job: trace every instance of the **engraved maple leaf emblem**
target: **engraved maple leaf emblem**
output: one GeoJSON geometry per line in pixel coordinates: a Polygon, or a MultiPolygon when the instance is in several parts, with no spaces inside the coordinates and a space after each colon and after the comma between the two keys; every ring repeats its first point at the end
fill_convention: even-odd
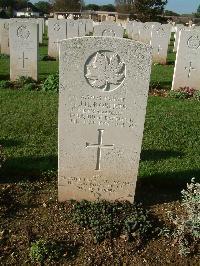
{"type": "Polygon", "coordinates": [[[89,82],[91,86],[96,88],[101,89],[104,91],[110,91],[116,89],[123,81],[125,77],[125,65],[124,63],[120,61],[119,55],[115,54],[114,54],[110,56],[105,53],[101,52],[97,52],[93,59],[91,60],[87,66],[87,71],[86,75],[85,75],[89,82]],[[119,85],[117,86],[111,86],[111,84],[115,85],[119,85]]]}

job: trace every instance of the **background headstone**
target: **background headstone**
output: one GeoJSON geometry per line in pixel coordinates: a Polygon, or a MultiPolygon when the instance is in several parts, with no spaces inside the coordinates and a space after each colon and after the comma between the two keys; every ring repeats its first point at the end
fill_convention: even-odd
{"type": "Polygon", "coordinates": [[[116,37],[123,38],[124,30],[124,28],[120,26],[119,26],[115,23],[112,22],[106,23],[105,22],[100,25],[94,26],[94,36],[103,36],[116,37]]]}
{"type": "Polygon", "coordinates": [[[155,63],[166,64],[167,59],[168,45],[169,40],[171,33],[171,28],[169,24],[162,24],[164,25],[159,24],[161,25],[156,25],[152,26],[151,40],[150,43],[153,48],[153,62],[155,63]]]}
{"type": "Polygon", "coordinates": [[[132,39],[138,41],[140,40],[140,26],[141,28],[143,23],[135,21],[132,28],[132,39]]]}
{"type": "Polygon", "coordinates": [[[48,55],[51,57],[55,57],[55,58],[59,56],[59,45],[60,41],[67,38],[67,21],[63,19],[62,20],[52,19],[48,19],[48,35],[49,39],[48,48],[48,55]]]}
{"type": "Polygon", "coordinates": [[[87,19],[85,20],[86,24],[86,34],[89,35],[91,33],[93,33],[93,20],[91,19],[87,19]]]}
{"type": "Polygon", "coordinates": [[[126,200],[133,202],[138,171],[148,93],[151,65],[151,47],[145,44],[126,39],[106,37],[86,37],[65,40],[61,42],[60,51],[60,79],[59,112],[59,181],[58,188],[59,200],[63,201],[72,199],[79,200],[85,199],[90,200],[102,199],[109,200],[126,200]]]}
{"type": "Polygon", "coordinates": [[[128,21],[126,25],[126,32],[128,36],[129,39],[133,38],[132,37],[132,30],[135,22],[133,21],[128,21]]]}
{"type": "Polygon", "coordinates": [[[150,44],[151,37],[152,25],[151,23],[141,23],[139,26],[139,41],[144,42],[142,43],[150,44]]]}
{"type": "Polygon", "coordinates": [[[82,37],[86,35],[86,23],[85,19],[79,19],[78,22],[78,36],[81,37],[82,37]]]}
{"type": "Polygon", "coordinates": [[[9,55],[10,53],[10,49],[9,45],[10,47],[9,40],[9,25],[10,21],[7,19],[6,19],[2,21],[0,25],[0,29],[1,41],[1,54],[4,54],[9,55]]]}
{"type": "Polygon", "coordinates": [[[174,39],[175,39],[174,43],[174,47],[173,51],[176,52],[177,52],[177,50],[179,38],[180,31],[185,29],[186,31],[188,28],[182,24],[177,24],[175,28],[174,39]]]}
{"type": "Polygon", "coordinates": [[[16,22],[14,23],[10,23],[10,34],[9,32],[10,38],[10,79],[13,81],[17,79],[22,76],[30,77],[37,81],[38,75],[38,23],[22,22],[16,22]]]}
{"type": "Polygon", "coordinates": [[[78,37],[78,22],[75,20],[71,19],[67,19],[67,38],[71,38],[78,37]]]}
{"type": "Polygon", "coordinates": [[[195,30],[189,31],[191,30],[181,30],[178,44],[177,55],[176,59],[173,79],[172,88],[174,90],[179,90],[180,88],[189,87],[195,89],[200,90],[200,35],[200,31],[195,30]]]}
{"type": "Polygon", "coordinates": [[[41,18],[37,18],[37,20],[36,20],[39,26],[39,43],[43,43],[43,33],[44,35],[43,24],[44,23],[43,20],[45,19],[41,18]]]}

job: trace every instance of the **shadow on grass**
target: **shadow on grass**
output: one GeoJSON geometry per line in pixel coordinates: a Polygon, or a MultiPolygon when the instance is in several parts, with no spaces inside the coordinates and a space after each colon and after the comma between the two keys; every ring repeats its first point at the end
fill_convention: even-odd
{"type": "Polygon", "coordinates": [[[0,191],[0,202],[1,212],[0,217],[3,218],[13,218],[22,216],[21,212],[22,210],[26,210],[31,207],[31,208],[35,208],[39,206],[39,204],[26,202],[25,204],[23,201],[23,203],[18,200],[18,195],[16,191],[17,190],[12,189],[12,187],[8,187],[0,191]]]}
{"type": "Polygon", "coordinates": [[[141,160],[144,161],[157,161],[162,160],[173,157],[176,158],[174,157],[179,157],[179,158],[183,156],[184,154],[178,151],[170,151],[154,150],[142,150],[141,155],[141,160]]]}
{"type": "Polygon", "coordinates": [[[46,156],[44,157],[29,157],[11,158],[7,158],[7,159],[3,166],[0,170],[0,184],[7,183],[19,182],[24,181],[35,181],[41,178],[41,177],[44,172],[54,170],[58,168],[58,164],[57,163],[58,159],[57,156],[46,156]]]}
{"type": "Polygon", "coordinates": [[[150,84],[150,89],[158,89],[156,90],[170,89],[172,84],[171,81],[160,81],[154,82],[156,81],[151,81],[150,84]]]}
{"type": "Polygon", "coordinates": [[[180,199],[181,195],[181,190],[185,189],[188,182],[189,184],[194,176],[196,182],[200,182],[200,169],[194,169],[183,171],[173,172],[173,168],[171,172],[157,174],[150,176],[139,178],[137,184],[135,197],[136,201],[141,202],[145,205],[153,205],[161,203],[174,201],[180,199]]]}
{"type": "Polygon", "coordinates": [[[175,61],[172,59],[168,59],[166,65],[175,65],[175,61]]]}
{"type": "Polygon", "coordinates": [[[1,145],[4,147],[2,148],[9,147],[7,148],[15,146],[19,146],[22,142],[17,140],[11,139],[5,139],[7,140],[4,139],[0,139],[0,145],[1,145]]]}
{"type": "Polygon", "coordinates": [[[0,80],[10,80],[10,75],[8,74],[0,74],[0,80]]]}

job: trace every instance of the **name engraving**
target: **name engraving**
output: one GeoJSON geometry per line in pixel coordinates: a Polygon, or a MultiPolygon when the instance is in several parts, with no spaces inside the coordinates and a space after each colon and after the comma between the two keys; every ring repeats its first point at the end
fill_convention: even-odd
{"type": "Polygon", "coordinates": [[[88,96],[83,96],[78,100],[76,96],[72,96],[70,100],[70,119],[71,123],[78,124],[84,124],[89,125],[93,124],[101,126],[105,126],[124,127],[133,128],[135,127],[133,117],[127,113],[127,109],[126,102],[125,98],[119,98],[112,96],[94,96],[86,95],[88,96]]]}

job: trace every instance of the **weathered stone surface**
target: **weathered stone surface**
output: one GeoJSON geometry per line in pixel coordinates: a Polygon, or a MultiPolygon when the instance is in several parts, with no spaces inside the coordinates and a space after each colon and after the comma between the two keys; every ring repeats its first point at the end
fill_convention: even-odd
{"type": "Polygon", "coordinates": [[[132,37],[132,30],[134,25],[134,21],[128,21],[126,25],[126,32],[128,36],[129,39],[133,38],[132,37]]]}
{"type": "Polygon", "coordinates": [[[200,55],[200,31],[196,30],[181,30],[179,38],[177,53],[173,79],[172,88],[173,90],[177,90],[181,87],[190,87],[195,89],[200,90],[200,55]]]}
{"type": "Polygon", "coordinates": [[[9,35],[9,26],[10,20],[6,19],[4,19],[0,21],[0,28],[1,44],[1,54],[5,54],[8,55],[10,54],[9,35]]]}
{"type": "Polygon", "coordinates": [[[123,27],[119,26],[115,23],[113,22],[108,22],[106,21],[100,25],[94,26],[94,36],[105,36],[116,37],[123,38],[124,31],[123,27]]]}
{"type": "Polygon", "coordinates": [[[152,24],[150,23],[140,23],[139,26],[139,41],[143,42],[147,44],[150,44],[151,36],[152,28],[152,24]]]}
{"type": "Polygon", "coordinates": [[[12,18],[11,17],[10,22],[14,23],[12,22],[25,22],[32,23],[36,23],[40,26],[38,27],[39,29],[38,33],[39,35],[39,43],[42,43],[43,41],[43,35],[44,31],[43,29],[44,25],[43,27],[44,19],[42,18],[36,18],[38,19],[34,18],[12,18]]]}
{"type": "Polygon", "coordinates": [[[39,26],[39,43],[43,43],[43,36],[44,30],[43,29],[44,25],[43,27],[44,21],[44,19],[42,18],[37,18],[37,20],[36,20],[39,26]]]}
{"type": "Polygon", "coordinates": [[[71,38],[78,37],[78,24],[77,20],[69,19],[67,19],[67,38],[71,38]]]}
{"type": "Polygon", "coordinates": [[[91,19],[87,19],[85,20],[86,24],[86,34],[89,35],[91,33],[93,33],[93,20],[91,19]]]}
{"type": "Polygon", "coordinates": [[[102,199],[111,200],[128,200],[133,202],[138,171],[148,93],[151,64],[151,49],[148,45],[126,39],[106,37],[85,37],[65,40],[61,42],[60,51],[60,75],[59,110],[59,179],[58,188],[59,200],[63,201],[72,199],[79,200],[85,199],[90,200],[102,199]]]}
{"type": "Polygon", "coordinates": [[[135,21],[133,25],[132,31],[131,35],[132,33],[132,39],[136,41],[139,41],[140,39],[140,28],[141,28],[143,23],[135,21]]]}
{"type": "Polygon", "coordinates": [[[177,24],[175,28],[175,32],[174,36],[175,40],[174,43],[174,47],[173,51],[176,52],[177,52],[178,43],[179,39],[179,35],[181,30],[187,30],[188,28],[188,30],[190,29],[182,24],[177,24]]]}
{"type": "Polygon", "coordinates": [[[48,49],[48,55],[52,57],[58,57],[59,55],[59,45],[60,41],[67,38],[67,24],[66,20],[62,19],[63,20],[52,19],[48,19],[48,34],[49,38],[48,49]]]}
{"type": "Polygon", "coordinates": [[[37,80],[38,74],[38,23],[22,22],[15,22],[10,24],[10,31],[9,35],[10,39],[10,79],[13,81],[17,79],[21,76],[25,76],[33,78],[35,80],[37,80]]]}
{"type": "Polygon", "coordinates": [[[86,23],[85,19],[79,19],[78,22],[78,36],[81,37],[82,37],[86,35],[86,23]]]}
{"type": "Polygon", "coordinates": [[[171,27],[169,24],[165,24],[161,25],[158,24],[153,26],[152,27],[151,39],[150,44],[152,45],[153,49],[153,62],[155,63],[166,64],[168,48],[169,39],[171,34],[171,27]]]}

